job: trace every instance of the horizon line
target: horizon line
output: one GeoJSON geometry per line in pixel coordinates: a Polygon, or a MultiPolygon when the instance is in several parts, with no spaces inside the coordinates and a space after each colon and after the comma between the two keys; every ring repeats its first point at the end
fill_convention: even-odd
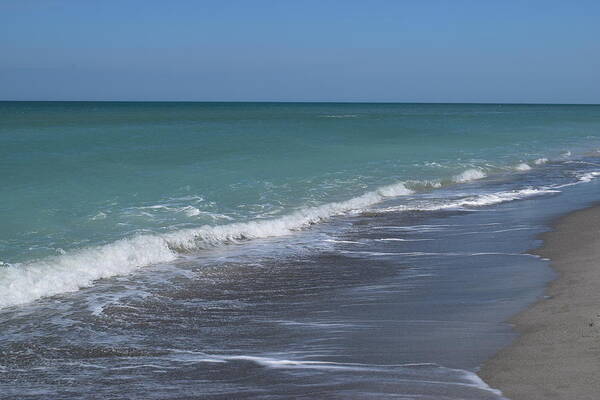
{"type": "Polygon", "coordinates": [[[276,104],[374,104],[400,104],[447,105],[451,104],[476,105],[589,105],[591,106],[600,105],[600,103],[564,103],[558,102],[554,103],[536,102],[501,102],[485,101],[481,102],[463,101],[340,101],[318,100],[314,101],[310,100],[14,100],[0,99],[0,103],[15,102],[27,102],[31,103],[35,102],[42,103],[253,103],[276,104]]]}

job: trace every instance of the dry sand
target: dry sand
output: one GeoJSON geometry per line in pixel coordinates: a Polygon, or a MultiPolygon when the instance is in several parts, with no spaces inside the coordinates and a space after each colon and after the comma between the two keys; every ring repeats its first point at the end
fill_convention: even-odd
{"type": "Polygon", "coordinates": [[[554,230],[543,235],[544,245],[536,253],[551,260],[551,265],[560,276],[550,284],[546,292],[547,297],[510,320],[521,335],[511,346],[501,351],[481,368],[480,375],[490,386],[500,389],[506,397],[515,400],[559,399],[570,400],[600,400],[600,205],[561,217],[554,225],[554,230]]]}

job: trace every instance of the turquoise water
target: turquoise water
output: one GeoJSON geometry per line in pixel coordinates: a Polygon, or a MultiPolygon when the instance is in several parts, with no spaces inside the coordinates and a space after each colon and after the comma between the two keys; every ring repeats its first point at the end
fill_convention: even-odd
{"type": "MultiPolygon", "coordinates": [[[[144,246],[140,241],[118,256],[132,266],[172,260],[172,249],[191,251],[241,239],[281,235],[329,217],[369,206],[388,197],[425,191],[509,170],[524,170],[551,159],[564,158],[599,147],[600,106],[521,105],[492,105],[216,103],[83,103],[5,102],[0,103],[0,167],[2,171],[0,218],[0,260],[5,264],[22,266],[85,249],[98,249],[122,239],[159,234],[175,235],[156,254],[137,254],[144,246]],[[249,227],[239,223],[263,221],[261,227],[249,227]]],[[[119,271],[118,266],[100,266],[110,275],[119,271]]],[[[97,257],[115,256],[108,250],[97,257]]]]}

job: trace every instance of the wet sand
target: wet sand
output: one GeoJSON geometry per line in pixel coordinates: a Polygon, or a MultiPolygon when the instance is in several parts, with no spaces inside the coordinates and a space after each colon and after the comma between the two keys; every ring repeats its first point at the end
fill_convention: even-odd
{"type": "Polygon", "coordinates": [[[510,320],[521,335],[511,346],[501,351],[484,365],[479,374],[490,386],[500,389],[506,397],[515,400],[559,399],[572,400],[600,399],[600,204],[590,208],[569,214],[556,221],[551,232],[542,235],[544,245],[536,253],[551,260],[551,266],[558,272],[558,277],[548,287],[546,297],[510,320]]]}

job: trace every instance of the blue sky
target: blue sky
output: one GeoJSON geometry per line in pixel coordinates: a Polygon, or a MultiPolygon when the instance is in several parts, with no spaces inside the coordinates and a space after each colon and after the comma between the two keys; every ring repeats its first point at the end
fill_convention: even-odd
{"type": "Polygon", "coordinates": [[[180,100],[209,101],[354,101],[600,103],[600,1],[545,1],[377,0],[181,1],[1,0],[0,5],[0,100],[180,100]]]}

